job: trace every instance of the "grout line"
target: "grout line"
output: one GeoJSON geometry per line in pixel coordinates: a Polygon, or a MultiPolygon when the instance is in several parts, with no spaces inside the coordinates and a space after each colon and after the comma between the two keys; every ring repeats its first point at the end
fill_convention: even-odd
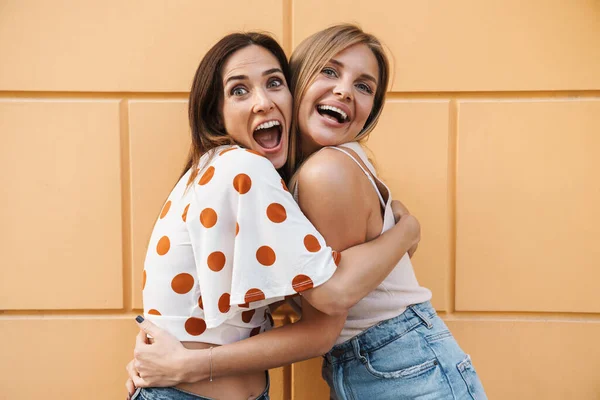
{"type": "Polygon", "coordinates": [[[131,169],[129,122],[129,101],[127,98],[120,101],[120,127],[121,149],[121,194],[122,204],[121,208],[122,220],[122,245],[123,297],[123,306],[126,311],[131,311],[133,302],[133,277],[131,215],[131,200],[132,196],[131,189],[131,169]]]}
{"type": "Polygon", "coordinates": [[[456,306],[456,261],[457,226],[456,211],[457,200],[456,197],[457,192],[456,187],[457,183],[458,137],[458,105],[456,100],[452,99],[449,103],[448,133],[447,174],[447,196],[449,215],[448,227],[449,241],[449,247],[448,251],[449,261],[449,266],[447,278],[447,301],[446,306],[450,314],[454,313],[456,306]]]}
{"type": "Polygon", "coordinates": [[[600,99],[600,91],[596,90],[566,90],[562,91],[464,91],[410,92],[394,91],[388,92],[386,96],[388,100],[405,100],[412,99],[435,100],[435,99],[442,100],[452,98],[460,100],[532,100],[540,99],[541,100],[565,100],[588,99],[600,99]]]}
{"type": "MultiPolygon", "coordinates": [[[[439,311],[438,315],[444,319],[449,320],[474,321],[526,321],[579,322],[600,322],[600,312],[554,312],[532,311],[457,311],[451,312],[443,311],[439,311]]],[[[124,319],[133,318],[140,313],[141,310],[133,309],[129,311],[123,310],[106,310],[86,309],[84,310],[6,310],[0,311],[0,320],[39,319],[124,319]]],[[[283,317],[285,326],[291,323],[290,315],[294,315],[293,310],[286,313],[278,313],[273,316],[276,319],[283,317]]]]}
{"type": "MultiPolygon", "coordinates": [[[[409,92],[397,91],[389,91],[386,96],[388,100],[446,100],[453,98],[461,101],[466,100],[494,101],[501,100],[521,100],[525,101],[540,100],[570,101],[575,100],[600,100],[600,90],[563,90],[545,91],[440,91],[436,92],[420,91],[409,92]]],[[[190,92],[122,92],[100,91],[0,91],[0,100],[27,99],[35,101],[52,100],[106,100],[127,98],[131,100],[187,100],[190,92]]],[[[283,31],[283,47],[287,54],[291,54],[293,43],[293,23],[291,15],[291,9],[293,5],[293,0],[282,0],[284,9],[290,8],[290,13],[284,15],[284,22],[286,26],[283,31]]]]}
{"type": "Polygon", "coordinates": [[[283,33],[282,46],[288,57],[289,58],[291,56],[293,48],[292,49],[293,43],[293,0],[283,0],[283,5],[282,9],[283,13],[283,33]]]}
{"type": "Polygon", "coordinates": [[[119,99],[127,98],[131,100],[187,100],[190,92],[97,92],[91,91],[87,92],[69,91],[0,91],[0,99],[21,99],[44,100],[83,100],[87,99],[94,100],[119,99]]]}

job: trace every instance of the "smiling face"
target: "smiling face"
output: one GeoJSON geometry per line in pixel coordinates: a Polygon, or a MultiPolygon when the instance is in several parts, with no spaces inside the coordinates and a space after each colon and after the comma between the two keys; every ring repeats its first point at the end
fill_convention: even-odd
{"type": "Polygon", "coordinates": [[[224,64],[221,73],[224,88],[221,112],[223,124],[227,133],[235,141],[246,148],[254,150],[268,158],[276,168],[282,168],[287,158],[288,140],[292,109],[292,98],[280,65],[274,55],[261,46],[251,45],[239,50],[230,56],[224,64]]]}
{"type": "Polygon", "coordinates": [[[366,44],[356,44],[345,49],[336,54],[324,67],[307,89],[301,100],[298,116],[298,123],[300,130],[303,154],[306,156],[324,146],[334,146],[354,140],[363,128],[372,110],[378,85],[379,69],[377,60],[371,49],[366,44]]]}

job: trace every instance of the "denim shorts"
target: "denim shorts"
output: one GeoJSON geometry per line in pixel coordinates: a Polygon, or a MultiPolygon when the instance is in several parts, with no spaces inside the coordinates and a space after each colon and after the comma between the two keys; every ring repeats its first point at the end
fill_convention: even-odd
{"type": "Polygon", "coordinates": [[[331,389],[331,400],[358,400],[367,399],[388,400],[414,399],[431,400],[435,399],[482,400],[488,399],[468,355],[464,353],[444,323],[439,317],[429,302],[409,306],[401,315],[377,324],[349,340],[333,347],[324,357],[322,374],[331,389]]]}
{"type": "MultiPolygon", "coordinates": [[[[130,399],[133,400],[215,400],[210,398],[202,396],[179,389],[172,387],[167,388],[138,388],[130,399]]],[[[270,400],[269,394],[270,382],[268,372],[266,372],[266,387],[262,394],[258,396],[255,400],[270,400]]]]}

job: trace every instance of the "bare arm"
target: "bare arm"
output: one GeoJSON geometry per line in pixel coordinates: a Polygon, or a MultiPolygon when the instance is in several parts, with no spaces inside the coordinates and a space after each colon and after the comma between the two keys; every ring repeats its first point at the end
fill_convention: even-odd
{"type": "Polygon", "coordinates": [[[324,236],[324,230],[332,231],[329,239],[326,235],[327,243],[336,248],[335,238],[344,238],[352,247],[342,252],[341,262],[333,276],[325,283],[301,294],[315,307],[328,315],[336,315],[345,312],[379,285],[393,269],[397,263],[420,239],[420,226],[414,217],[407,215],[400,219],[397,225],[372,241],[365,243],[365,227],[360,228],[360,221],[365,215],[349,217],[348,214],[360,213],[361,205],[357,195],[357,176],[349,158],[334,150],[324,150],[313,157],[302,168],[299,178],[300,205],[303,211],[324,236]],[[349,237],[344,232],[349,232],[353,235],[349,237]]]}
{"type": "MultiPolygon", "coordinates": [[[[333,286],[328,283],[303,293],[303,316],[300,321],[233,344],[213,348],[211,357],[209,350],[187,350],[165,332],[146,327],[146,331],[154,337],[155,343],[149,346],[139,339],[136,347],[136,361],[128,366],[128,371],[137,386],[166,386],[181,382],[192,382],[207,379],[210,373],[210,357],[213,365],[213,377],[245,373],[277,367],[313,357],[324,353],[331,348],[337,338],[345,320],[346,310],[375,288],[393,268],[397,262],[418,240],[418,223],[406,222],[410,216],[403,216],[397,226],[377,239],[344,251],[339,268],[330,280],[335,280],[333,286]],[[308,305],[306,299],[329,311],[335,316],[327,315],[308,305]],[[142,376],[136,376],[134,365],[142,376]],[[320,290],[327,285],[327,290],[320,290]]],[[[344,175],[314,169],[302,177],[300,205],[307,216],[324,237],[329,245],[335,249],[344,249],[362,243],[366,240],[366,222],[369,216],[367,209],[362,202],[361,196],[357,196],[357,183],[352,174],[344,175]],[[321,174],[330,174],[323,182],[321,174]],[[313,184],[319,185],[313,190],[313,184]]],[[[339,165],[335,165],[336,170],[344,170],[339,165]]]]}

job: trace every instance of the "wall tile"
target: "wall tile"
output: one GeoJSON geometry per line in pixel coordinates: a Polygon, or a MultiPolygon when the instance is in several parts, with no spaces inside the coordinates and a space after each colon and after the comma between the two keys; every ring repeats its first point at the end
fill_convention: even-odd
{"type": "Polygon", "coordinates": [[[597,155],[600,151],[600,101],[558,100],[552,101],[514,101],[464,102],[460,104],[459,119],[457,198],[457,245],[456,304],[458,310],[600,312],[600,301],[595,283],[599,281],[600,237],[600,162],[597,155]]]}
{"type": "Polygon", "coordinates": [[[422,285],[431,289],[433,293],[433,303],[437,310],[447,310],[446,300],[449,272],[451,264],[450,219],[448,177],[448,147],[449,105],[448,101],[410,101],[388,100],[381,120],[366,145],[373,153],[380,176],[387,182],[394,198],[402,201],[421,223],[422,235],[418,250],[412,261],[418,278],[422,285]]]}
{"type": "Polygon", "coordinates": [[[304,0],[293,2],[293,46],[311,34],[339,22],[355,22],[368,32],[372,32],[388,46],[395,60],[393,91],[460,91],[600,89],[600,47],[597,43],[600,32],[597,3],[593,0],[559,1],[527,1],[511,0],[499,2],[487,2],[468,0],[430,2],[402,0],[378,0],[362,2],[304,0]]]}
{"type": "Polygon", "coordinates": [[[283,28],[282,2],[278,0],[264,0],[259,3],[240,0],[220,1],[200,1],[138,0],[130,1],[108,0],[47,2],[43,0],[9,0],[3,2],[0,17],[0,53],[4,55],[0,67],[0,90],[61,91],[184,92],[189,90],[194,73],[203,54],[224,35],[239,30],[259,30],[271,32],[281,41],[283,28]]]}
{"type": "Polygon", "coordinates": [[[117,101],[22,100],[0,100],[0,129],[3,141],[0,152],[0,184],[4,192],[0,214],[3,228],[0,234],[5,267],[0,269],[0,309],[101,309],[122,307],[122,254],[120,141],[119,136],[119,106],[117,101]]]}

